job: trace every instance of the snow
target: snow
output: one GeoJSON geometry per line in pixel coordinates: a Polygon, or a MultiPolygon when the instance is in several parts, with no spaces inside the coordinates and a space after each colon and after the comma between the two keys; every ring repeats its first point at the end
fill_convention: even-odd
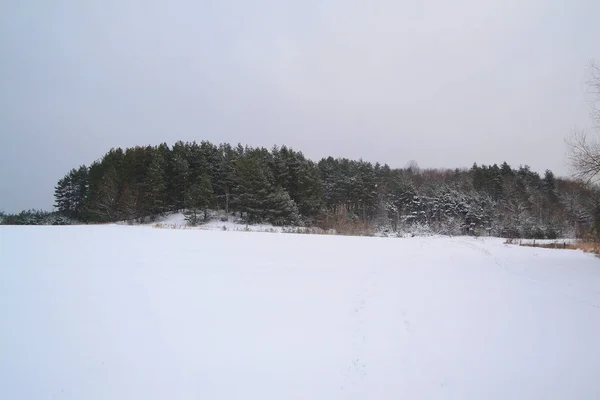
{"type": "Polygon", "coordinates": [[[5,399],[532,399],[600,399],[600,259],[581,252],[504,245],[502,239],[448,238],[368,238],[166,229],[111,225],[55,227],[0,227],[0,398],[5,399]]]}
{"type": "MultiPolygon", "coordinates": [[[[259,224],[247,224],[242,222],[237,218],[222,211],[211,211],[207,221],[196,226],[189,226],[183,213],[171,213],[158,218],[154,221],[147,222],[141,225],[166,229],[183,229],[208,230],[257,232],[280,233],[286,232],[295,233],[320,233],[325,232],[318,228],[313,227],[275,226],[267,223],[259,224]],[[226,218],[225,222],[221,218],[226,218]]],[[[139,224],[122,221],[118,225],[140,225],[139,224]]]]}

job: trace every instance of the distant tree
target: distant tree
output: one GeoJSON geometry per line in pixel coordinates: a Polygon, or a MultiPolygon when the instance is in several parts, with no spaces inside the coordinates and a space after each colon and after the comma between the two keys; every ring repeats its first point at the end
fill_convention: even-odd
{"type": "Polygon", "coordinates": [[[72,194],[72,179],[71,174],[73,170],[71,172],[61,179],[59,180],[54,192],[55,202],[55,208],[65,215],[70,215],[74,212],[74,208],[72,194]]]}
{"type": "Polygon", "coordinates": [[[589,184],[596,179],[600,173],[600,143],[595,139],[590,139],[584,131],[580,131],[574,133],[567,141],[570,164],[575,178],[580,179],[589,184]]]}
{"type": "Polygon", "coordinates": [[[555,176],[552,171],[546,170],[544,175],[543,182],[543,189],[546,194],[549,201],[554,203],[557,199],[557,185],[555,176]]]}
{"type": "Polygon", "coordinates": [[[240,153],[229,144],[221,144],[218,148],[218,163],[219,163],[212,176],[212,183],[217,201],[220,208],[225,210],[228,214],[231,210],[231,206],[236,204],[236,200],[234,197],[234,188],[236,184],[236,172],[235,161],[243,154],[240,153]]]}
{"type": "Polygon", "coordinates": [[[266,219],[274,225],[296,225],[299,221],[298,209],[295,203],[291,198],[287,191],[278,185],[269,195],[267,199],[267,203],[264,215],[266,219]]]}
{"type": "Polygon", "coordinates": [[[500,168],[502,176],[505,177],[514,175],[514,173],[512,169],[506,161],[504,161],[501,166],[500,168]]]}
{"type": "Polygon", "coordinates": [[[588,85],[589,91],[592,97],[590,102],[591,108],[591,116],[594,122],[595,136],[591,137],[584,131],[577,131],[570,136],[566,141],[569,155],[570,164],[575,178],[580,179],[588,183],[597,180],[600,173],[600,143],[598,139],[598,134],[600,134],[600,65],[594,62],[591,63],[588,85]]]}
{"type": "Polygon", "coordinates": [[[72,170],[57,183],[55,190],[56,207],[60,214],[47,215],[37,211],[1,216],[3,223],[66,223],[71,218],[96,222],[141,219],[164,212],[184,209],[190,223],[198,223],[207,218],[209,209],[216,208],[239,213],[248,222],[270,222],[274,224],[318,224],[326,228],[339,224],[366,226],[395,231],[423,231],[447,234],[490,234],[514,237],[554,237],[567,234],[588,235],[593,232],[600,232],[600,192],[593,187],[570,179],[559,179],[549,170],[542,177],[526,165],[513,170],[506,162],[488,166],[475,164],[469,169],[438,170],[418,168],[413,162],[408,168],[393,169],[386,165],[342,158],[325,158],[315,163],[287,146],[275,147],[271,150],[225,144],[217,146],[205,141],[188,143],[179,141],[170,148],[166,144],[111,150],[90,166],[72,170]]]}
{"type": "Polygon", "coordinates": [[[186,219],[190,225],[197,225],[201,220],[201,214],[202,216],[202,220],[206,220],[208,217],[208,211],[215,203],[215,197],[210,178],[207,173],[197,178],[197,182],[193,183],[189,188],[186,194],[186,208],[185,215],[186,219]]]}
{"type": "Polygon", "coordinates": [[[91,211],[100,221],[115,221],[119,219],[120,215],[117,208],[119,200],[119,191],[117,173],[115,167],[109,167],[107,171],[103,174],[98,187],[98,191],[95,203],[91,211]]]}
{"type": "Polygon", "coordinates": [[[298,206],[299,213],[310,223],[322,212],[323,204],[323,184],[318,167],[309,161],[305,161],[301,165],[298,172],[297,181],[297,191],[295,200],[298,206]]]}
{"type": "Polygon", "coordinates": [[[77,169],[73,169],[59,181],[55,189],[55,206],[58,211],[69,218],[80,220],[84,219],[84,208],[87,197],[88,187],[88,167],[82,166],[77,169]]]}
{"type": "Polygon", "coordinates": [[[191,173],[190,168],[190,162],[188,161],[190,150],[189,146],[178,140],[173,147],[171,153],[171,157],[169,161],[169,173],[166,179],[168,184],[169,202],[172,206],[172,209],[181,209],[185,207],[186,194],[188,187],[191,173]]]}
{"type": "Polygon", "coordinates": [[[17,214],[7,214],[0,212],[0,225],[67,225],[74,222],[60,212],[49,212],[41,210],[31,210],[24,210],[17,214]]]}
{"type": "Polygon", "coordinates": [[[157,152],[154,155],[147,171],[143,184],[143,214],[154,216],[163,212],[168,209],[167,200],[167,193],[165,179],[165,171],[164,167],[165,161],[162,154],[157,152]]]}
{"type": "Polygon", "coordinates": [[[406,165],[406,169],[409,173],[418,175],[421,171],[421,169],[418,164],[416,160],[410,160],[406,165]]]}
{"type": "Polygon", "coordinates": [[[269,196],[274,191],[265,172],[265,167],[258,158],[247,155],[236,160],[236,187],[233,189],[236,196],[236,208],[245,213],[249,222],[253,223],[258,222],[265,220],[269,196]]]}
{"type": "Polygon", "coordinates": [[[571,229],[571,234],[579,237],[584,236],[584,233],[594,226],[595,212],[593,203],[589,200],[592,200],[582,188],[574,188],[561,194],[560,199],[561,202],[564,206],[567,213],[567,229],[571,229]]]}
{"type": "Polygon", "coordinates": [[[590,101],[592,110],[592,118],[596,124],[596,128],[600,130],[600,64],[593,60],[590,64],[590,71],[588,81],[588,86],[590,95],[592,96],[590,101]]]}

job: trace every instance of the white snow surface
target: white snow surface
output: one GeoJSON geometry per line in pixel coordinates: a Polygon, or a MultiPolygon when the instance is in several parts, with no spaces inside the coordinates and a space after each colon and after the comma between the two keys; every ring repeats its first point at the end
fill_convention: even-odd
{"type": "Polygon", "coordinates": [[[504,245],[501,239],[447,238],[374,238],[159,229],[111,225],[107,226],[31,227],[0,227],[0,399],[551,399],[600,399],[600,259],[581,252],[504,245]]]}
{"type": "Polygon", "coordinates": [[[153,221],[149,221],[141,224],[124,221],[117,223],[118,225],[149,226],[166,229],[186,229],[209,230],[234,231],[279,233],[286,232],[299,232],[303,231],[312,232],[325,232],[321,229],[313,227],[308,228],[289,226],[276,226],[267,223],[259,224],[247,224],[242,222],[237,218],[222,211],[210,211],[209,218],[206,222],[201,223],[196,226],[189,226],[184,214],[179,212],[171,213],[157,218],[153,221]],[[220,218],[226,218],[225,222],[220,218]]]}

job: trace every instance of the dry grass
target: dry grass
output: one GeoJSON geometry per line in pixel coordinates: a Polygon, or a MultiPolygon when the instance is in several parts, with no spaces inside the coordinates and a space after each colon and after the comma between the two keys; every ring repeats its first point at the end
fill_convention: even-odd
{"type": "Polygon", "coordinates": [[[324,231],[326,230],[316,227],[285,227],[283,228],[282,229],[282,233],[300,234],[323,235],[327,235],[332,233],[333,232],[324,231]]]}
{"type": "Polygon", "coordinates": [[[317,227],[284,227],[280,228],[274,227],[267,227],[261,228],[251,227],[248,225],[242,225],[231,227],[224,225],[220,228],[212,227],[203,227],[202,224],[195,226],[173,224],[157,223],[152,225],[153,228],[162,229],[173,229],[196,230],[206,230],[244,232],[278,233],[301,234],[312,234],[327,235],[332,233],[317,227]]]}
{"type": "Polygon", "coordinates": [[[520,239],[508,239],[504,244],[510,244],[528,247],[532,247],[553,249],[576,250],[581,250],[587,253],[600,254],[600,243],[592,241],[585,241],[583,240],[575,242],[570,242],[557,240],[553,242],[549,243],[541,243],[534,241],[524,241],[520,239]]]}
{"type": "Polygon", "coordinates": [[[153,228],[164,229],[187,229],[190,227],[186,226],[178,226],[175,224],[157,223],[153,225],[152,224],[153,228]]]}
{"type": "Polygon", "coordinates": [[[600,243],[594,242],[581,242],[583,243],[573,244],[574,249],[575,249],[581,250],[587,253],[600,254],[600,243]]]}
{"type": "Polygon", "coordinates": [[[364,221],[356,221],[348,220],[340,218],[340,219],[329,221],[324,224],[321,227],[324,231],[329,232],[334,232],[338,235],[349,236],[374,236],[375,230],[372,225],[368,222],[364,221]]]}

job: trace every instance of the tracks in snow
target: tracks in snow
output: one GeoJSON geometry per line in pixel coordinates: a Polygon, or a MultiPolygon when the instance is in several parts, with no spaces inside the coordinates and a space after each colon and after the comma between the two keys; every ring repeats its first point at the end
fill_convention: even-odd
{"type": "MultiPolygon", "coordinates": [[[[373,372],[373,368],[369,368],[369,362],[385,342],[390,346],[387,350],[392,351],[400,346],[393,345],[404,340],[412,333],[413,328],[401,299],[398,295],[401,285],[395,281],[394,271],[397,266],[373,263],[356,279],[355,294],[349,310],[352,336],[350,342],[349,360],[342,372],[342,382],[340,388],[343,392],[350,393],[361,398],[368,398],[367,383],[373,372]]],[[[414,257],[408,257],[403,263],[410,263],[414,257]]]]}
{"type": "Polygon", "coordinates": [[[368,373],[365,357],[365,351],[367,344],[367,329],[368,321],[367,315],[371,305],[371,301],[376,294],[377,284],[377,280],[380,274],[379,267],[374,266],[367,269],[366,273],[359,277],[357,288],[350,311],[351,315],[352,331],[350,359],[348,364],[343,373],[343,381],[340,389],[343,391],[352,390],[368,373]]]}

